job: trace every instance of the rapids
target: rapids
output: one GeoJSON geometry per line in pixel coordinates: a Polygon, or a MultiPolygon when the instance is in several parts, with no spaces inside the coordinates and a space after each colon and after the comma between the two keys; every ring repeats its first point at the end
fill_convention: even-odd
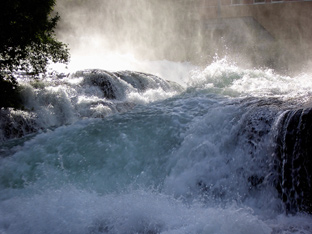
{"type": "MultiPolygon", "coordinates": [[[[171,71],[170,78],[156,72],[152,74],[131,71],[83,70],[68,74],[53,74],[40,80],[29,82],[25,76],[19,77],[23,90],[25,111],[9,110],[1,111],[0,180],[0,233],[202,233],[221,234],[312,233],[311,200],[311,153],[307,136],[312,125],[309,119],[312,81],[309,75],[303,74],[293,77],[283,76],[266,69],[243,69],[221,58],[203,69],[186,64],[176,64],[175,68],[184,66],[183,75],[171,71]]],[[[167,66],[167,61],[160,61],[161,67],[167,66]]]]}

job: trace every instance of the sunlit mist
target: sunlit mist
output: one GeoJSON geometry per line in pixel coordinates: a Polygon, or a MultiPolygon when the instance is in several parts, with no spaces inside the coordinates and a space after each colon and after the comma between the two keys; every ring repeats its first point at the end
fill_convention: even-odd
{"type": "MultiPolygon", "coordinates": [[[[221,58],[226,57],[243,67],[266,67],[288,72],[298,67],[303,68],[303,64],[309,60],[310,37],[309,14],[309,5],[301,7],[298,3],[272,4],[250,4],[244,5],[239,1],[181,0],[177,1],[155,0],[108,0],[102,1],[98,0],[80,1],[58,0],[56,10],[61,15],[61,20],[58,26],[57,33],[59,39],[69,44],[72,57],[69,69],[99,68],[114,70],[127,69],[146,69],[144,65],[140,68],[139,61],[155,61],[164,60],[178,62],[188,62],[194,65],[205,66],[213,62],[216,54],[221,58]],[[296,8],[300,9],[301,14],[289,14],[296,8]]],[[[147,68],[146,72],[154,71],[147,68]]]]}

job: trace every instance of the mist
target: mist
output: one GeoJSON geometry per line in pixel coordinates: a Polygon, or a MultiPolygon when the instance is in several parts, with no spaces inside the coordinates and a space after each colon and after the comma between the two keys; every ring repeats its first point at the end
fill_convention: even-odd
{"type": "Polygon", "coordinates": [[[150,1],[140,0],[123,1],[121,0],[108,0],[104,1],[94,0],[89,1],[58,1],[57,10],[60,14],[62,19],[57,32],[60,39],[64,41],[70,45],[71,51],[74,55],[103,55],[111,53],[130,54],[142,59],[148,59],[188,60],[190,51],[194,51],[193,49],[184,47],[188,44],[190,47],[194,45],[188,43],[183,45],[183,43],[191,33],[187,32],[188,28],[183,19],[186,15],[181,11],[182,1],[177,3],[170,1],[162,1],[154,0],[150,1]]]}
{"type": "MultiPolygon", "coordinates": [[[[308,47],[306,41],[299,41],[302,46],[298,49],[298,39],[295,35],[302,39],[303,20],[291,26],[290,21],[298,21],[297,13],[290,17],[280,9],[276,9],[277,16],[274,16],[274,10],[266,9],[264,4],[246,9],[240,9],[243,7],[219,6],[216,1],[182,0],[177,1],[159,0],[132,0],[128,1],[120,0],[82,0],[78,1],[58,0],[56,10],[61,16],[57,31],[58,38],[69,45],[74,69],[86,68],[101,68],[114,70],[127,69],[135,69],[154,73],[152,68],[156,66],[155,61],[167,61],[191,64],[195,66],[206,66],[218,58],[226,58],[232,62],[245,68],[251,68],[255,67],[270,68],[280,71],[289,72],[298,68],[298,64],[302,64],[302,60],[307,63],[307,56],[301,57],[308,47]],[[273,19],[269,24],[264,26],[258,22],[265,18],[273,19]],[[152,65],[144,63],[143,61],[154,61],[152,65]],[[287,25],[278,25],[282,21],[287,25]],[[270,24],[275,26],[270,30],[270,24]],[[280,22],[275,18],[280,17],[280,22]]],[[[275,8],[285,4],[265,4],[275,8]]],[[[307,26],[309,21],[305,21],[307,26]]]]}

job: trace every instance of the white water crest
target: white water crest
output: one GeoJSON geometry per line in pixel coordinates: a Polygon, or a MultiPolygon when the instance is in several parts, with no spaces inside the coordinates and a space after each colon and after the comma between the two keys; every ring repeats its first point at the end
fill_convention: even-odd
{"type": "Polygon", "coordinates": [[[217,60],[203,69],[195,69],[191,71],[192,75],[188,81],[188,86],[205,89],[213,89],[220,94],[232,96],[241,96],[248,97],[246,96],[259,97],[275,97],[284,100],[295,99],[303,101],[301,102],[309,101],[311,94],[311,88],[312,84],[311,75],[306,73],[302,73],[295,76],[280,75],[271,69],[243,69],[231,62],[225,57],[225,58],[217,60]]]}
{"type": "MultiPolygon", "coordinates": [[[[23,84],[25,97],[26,118],[34,120],[26,123],[37,130],[21,138],[6,139],[1,143],[0,172],[0,232],[7,233],[198,233],[227,234],[312,233],[312,216],[301,212],[288,216],[280,194],[274,183],[276,176],[274,169],[274,139],[279,119],[285,109],[305,106],[309,104],[312,85],[307,73],[293,78],[276,74],[272,70],[243,69],[224,60],[218,60],[204,68],[194,67],[188,64],[157,61],[159,66],[152,75],[130,71],[83,70],[72,73],[68,76],[63,75],[47,77],[36,82],[23,84]],[[168,80],[165,76],[169,63],[174,67],[168,80]],[[112,88],[105,89],[112,83],[112,88]]],[[[11,120],[18,115],[23,116],[23,112],[11,111],[11,120]]],[[[140,72],[146,72],[144,62],[140,72]]]]}

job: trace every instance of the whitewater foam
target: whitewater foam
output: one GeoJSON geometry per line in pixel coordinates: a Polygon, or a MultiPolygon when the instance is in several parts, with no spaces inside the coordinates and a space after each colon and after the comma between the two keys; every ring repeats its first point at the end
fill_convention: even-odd
{"type": "MultiPolygon", "coordinates": [[[[211,233],[217,234],[234,233],[312,233],[311,216],[300,212],[293,216],[286,216],[285,207],[275,183],[277,176],[274,170],[274,138],[284,110],[301,106],[302,102],[309,99],[309,83],[304,81],[309,76],[300,76],[303,80],[294,87],[285,85],[295,79],[277,75],[267,70],[248,70],[219,61],[190,76],[184,87],[151,77],[151,81],[147,82],[147,75],[139,79],[119,78],[115,98],[104,97],[101,88],[85,78],[85,73],[92,78],[91,70],[76,73],[68,77],[50,78],[34,84],[23,84],[27,107],[34,110],[45,128],[33,135],[1,144],[0,171],[0,232],[9,233],[211,233]],[[257,84],[251,86],[250,79],[257,84]]],[[[94,70],[96,76],[101,78],[111,72],[94,70]]],[[[129,72],[120,74],[129,76],[129,72]]],[[[100,84],[102,79],[95,79],[100,84]]]]}

